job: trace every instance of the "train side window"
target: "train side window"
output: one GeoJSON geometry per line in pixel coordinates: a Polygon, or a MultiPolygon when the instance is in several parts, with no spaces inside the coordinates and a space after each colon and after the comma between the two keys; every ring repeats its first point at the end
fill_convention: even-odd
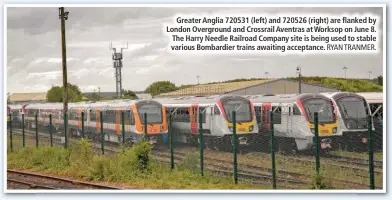
{"type": "Polygon", "coordinates": [[[274,111],[273,116],[274,114],[273,124],[281,124],[281,118],[282,110],[281,106],[272,106],[272,111],[274,111]]]}
{"type": "Polygon", "coordinates": [[[202,117],[201,121],[202,123],[206,123],[206,107],[199,107],[200,111],[202,111],[202,117]]]}
{"type": "Polygon", "coordinates": [[[115,111],[113,110],[106,110],[104,113],[103,118],[103,122],[108,123],[115,123],[115,111]]]}
{"type": "Polygon", "coordinates": [[[255,107],[255,111],[257,123],[260,123],[262,114],[261,106],[255,106],[254,109],[255,107]]]}
{"type": "Polygon", "coordinates": [[[189,113],[188,108],[178,108],[176,112],[172,117],[173,121],[180,122],[190,122],[190,117],[189,113]]]}
{"type": "Polygon", "coordinates": [[[297,105],[294,104],[293,109],[293,115],[301,115],[301,113],[297,105]]]}
{"type": "Polygon", "coordinates": [[[214,115],[220,115],[221,113],[217,105],[215,105],[214,108],[214,115]]]}
{"type": "Polygon", "coordinates": [[[96,111],[92,109],[90,111],[90,121],[92,122],[96,122],[96,111]]]}

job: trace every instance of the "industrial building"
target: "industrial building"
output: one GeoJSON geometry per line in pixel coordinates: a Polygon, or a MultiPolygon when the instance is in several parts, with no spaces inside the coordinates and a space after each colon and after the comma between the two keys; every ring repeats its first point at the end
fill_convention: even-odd
{"type": "MultiPolygon", "coordinates": [[[[252,95],[275,94],[288,94],[299,93],[299,82],[294,80],[284,79],[269,79],[267,80],[257,80],[237,82],[221,83],[212,84],[198,85],[192,87],[186,88],[171,92],[158,95],[155,97],[178,97],[182,96],[205,95],[232,94],[235,95],[252,95]]],[[[337,89],[303,83],[301,83],[301,93],[312,93],[329,92],[333,92],[340,91],[337,89]]]]}

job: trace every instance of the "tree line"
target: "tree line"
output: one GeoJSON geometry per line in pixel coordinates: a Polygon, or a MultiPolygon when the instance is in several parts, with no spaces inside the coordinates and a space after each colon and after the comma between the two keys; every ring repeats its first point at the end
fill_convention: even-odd
{"type": "MultiPolygon", "coordinates": [[[[310,84],[326,87],[339,89],[343,91],[352,92],[383,92],[383,76],[379,76],[376,78],[371,80],[367,79],[349,79],[329,77],[320,77],[316,76],[312,77],[306,77],[301,77],[301,81],[305,83],[310,84]]],[[[145,92],[153,96],[195,86],[197,84],[188,84],[177,86],[173,83],[165,80],[166,81],[158,81],[154,82],[148,86],[145,90],[145,92]]],[[[52,86],[47,92],[46,97],[48,102],[63,102],[63,87],[57,86],[52,86]]],[[[84,97],[78,86],[68,83],[68,98],[69,102],[75,102],[82,101],[84,97]]],[[[102,97],[99,93],[95,92],[85,98],[88,100],[93,101],[106,100],[117,99],[117,96],[109,97],[102,97]]],[[[236,79],[219,82],[213,82],[204,84],[202,85],[224,83],[237,82],[257,80],[267,80],[264,78],[239,78],[241,79],[236,79]]],[[[123,90],[123,99],[137,99],[136,95],[133,91],[129,90],[123,90]]],[[[285,79],[298,81],[298,77],[289,77],[285,79]]]]}

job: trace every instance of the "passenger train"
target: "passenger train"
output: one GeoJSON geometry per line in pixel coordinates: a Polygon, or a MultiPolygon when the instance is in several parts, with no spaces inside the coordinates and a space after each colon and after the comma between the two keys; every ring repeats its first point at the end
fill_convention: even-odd
{"type": "Polygon", "coordinates": [[[373,117],[373,121],[375,130],[373,135],[375,136],[374,139],[373,146],[376,148],[382,149],[383,139],[383,134],[382,136],[383,130],[383,93],[381,92],[367,92],[365,93],[356,93],[359,95],[365,98],[370,107],[371,113],[373,117]]]}
{"type": "Polygon", "coordinates": [[[265,95],[247,96],[254,103],[258,126],[264,141],[269,141],[268,136],[271,123],[274,124],[274,134],[276,137],[276,147],[279,151],[286,152],[290,152],[294,153],[298,151],[311,150],[313,146],[314,128],[314,112],[318,112],[318,120],[319,124],[318,128],[319,132],[321,147],[324,149],[330,148],[331,138],[338,136],[337,127],[338,129],[338,124],[336,114],[336,105],[328,98],[319,94],[295,94],[291,95],[265,95]],[[270,118],[270,112],[273,112],[273,117],[272,123],[270,118]]]}
{"type": "Polygon", "coordinates": [[[207,149],[208,148],[225,151],[231,149],[232,145],[233,124],[232,111],[236,111],[236,131],[239,145],[249,145],[258,131],[254,110],[252,102],[245,98],[240,96],[226,95],[214,95],[216,96],[200,97],[164,98],[158,99],[154,99],[166,107],[166,111],[172,115],[172,126],[175,134],[174,135],[177,142],[192,144],[198,144],[200,141],[198,131],[200,120],[202,123],[202,131],[207,149]],[[203,115],[199,118],[199,111],[203,115]]]}
{"type": "MultiPolygon", "coordinates": [[[[160,103],[153,100],[127,100],[122,101],[87,103],[72,103],[68,104],[68,124],[70,136],[81,136],[82,122],[81,112],[84,112],[84,122],[85,132],[87,137],[96,140],[100,140],[101,127],[100,118],[100,111],[102,111],[103,123],[103,130],[105,135],[104,140],[110,142],[118,143],[122,142],[122,134],[121,119],[122,111],[124,111],[124,118],[125,142],[129,145],[142,139],[145,133],[146,127],[149,143],[164,143],[167,139],[167,125],[166,110],[160,103]],[[144,127],[144,113],[147,113],[147,122],[148,126],[144,127]]],[[[63,104],[59,103],[46,103],[44,104],[30,104],[25,107],[24,113],[26,113],[25,120],[29,128],[35,128],[35,114],[38,115],[38,125],[40,128],[49,126],[49,115],[52,114],[52,123],[57,131],[64,128],[63,109],[63,104]]]]}
{"type": "MultiPolygon", "coordinates": [[[[343,146],[339,147],[345,150],[349,149],[350,150],[361,150],[366,148],[368,128],[367,115],[368,117],[371,113],[369,105],[364,97],[355,93],[347,92],[335,92],[331,93],[322,93],[326,96],[330,98],[337,106],[337,113],[339,125],[338,126],[338,131],[339,135],[342,135],[342,141],[340,142],[343,146]]],[[[374,130],[374,126],[372,126],[372,130],[374,130]]]]}

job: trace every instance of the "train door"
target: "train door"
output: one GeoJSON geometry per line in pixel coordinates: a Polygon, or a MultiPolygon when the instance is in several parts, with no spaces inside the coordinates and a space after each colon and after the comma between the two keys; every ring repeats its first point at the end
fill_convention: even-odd
{"type": "MultiPolygon", "coordinates": [[[[120,128],[121,120],[121,116],[120,118],[121,114],[121,110],[120,109],[116,109],[115,118],[115,125],[116,133],[119,134],[121,130],[120,128]]],[[[125,118],[124,121],[125,123],[125,118]]]]}
{"type": "Polygon", "coordinates": [[[96,111],[96,129],[97,133],[100,133],[100,111],[98,108],[96,111]]]}
{"type": "Polygon", "coordinates": [[[76,115],[77,114],[76,118],[78,121],[78,128],[81,129],[82,127],[82,120],[83,120],[81,116],[82,110],[83,109],[79,108],[78,107],[77,111],[76,115]]]}
{"type": "Polygon", "coordinates": [[[291,105],[286,106],[288,107],[288,111],[287,124],[287,131],[290,135],[292,132],[292,118],[293,112],[292,114],[292,109],[291,105]]]}
{"type": "Polygon", "coordinates": [[[271,107],[271,103],[263,103],[262,106],[262,119],[261,121],[263,130],[268,133],[270,126],[270,115],[271,107]]]}
{"type": "Polygon", "coordinates": [[[190,116],[191,126],[191,130],[193,134],[197,134],[198,132],[198,119],[197,121],[198,113],[198,106],[197,104],[193,104],[190,109],[190,116]]]}

